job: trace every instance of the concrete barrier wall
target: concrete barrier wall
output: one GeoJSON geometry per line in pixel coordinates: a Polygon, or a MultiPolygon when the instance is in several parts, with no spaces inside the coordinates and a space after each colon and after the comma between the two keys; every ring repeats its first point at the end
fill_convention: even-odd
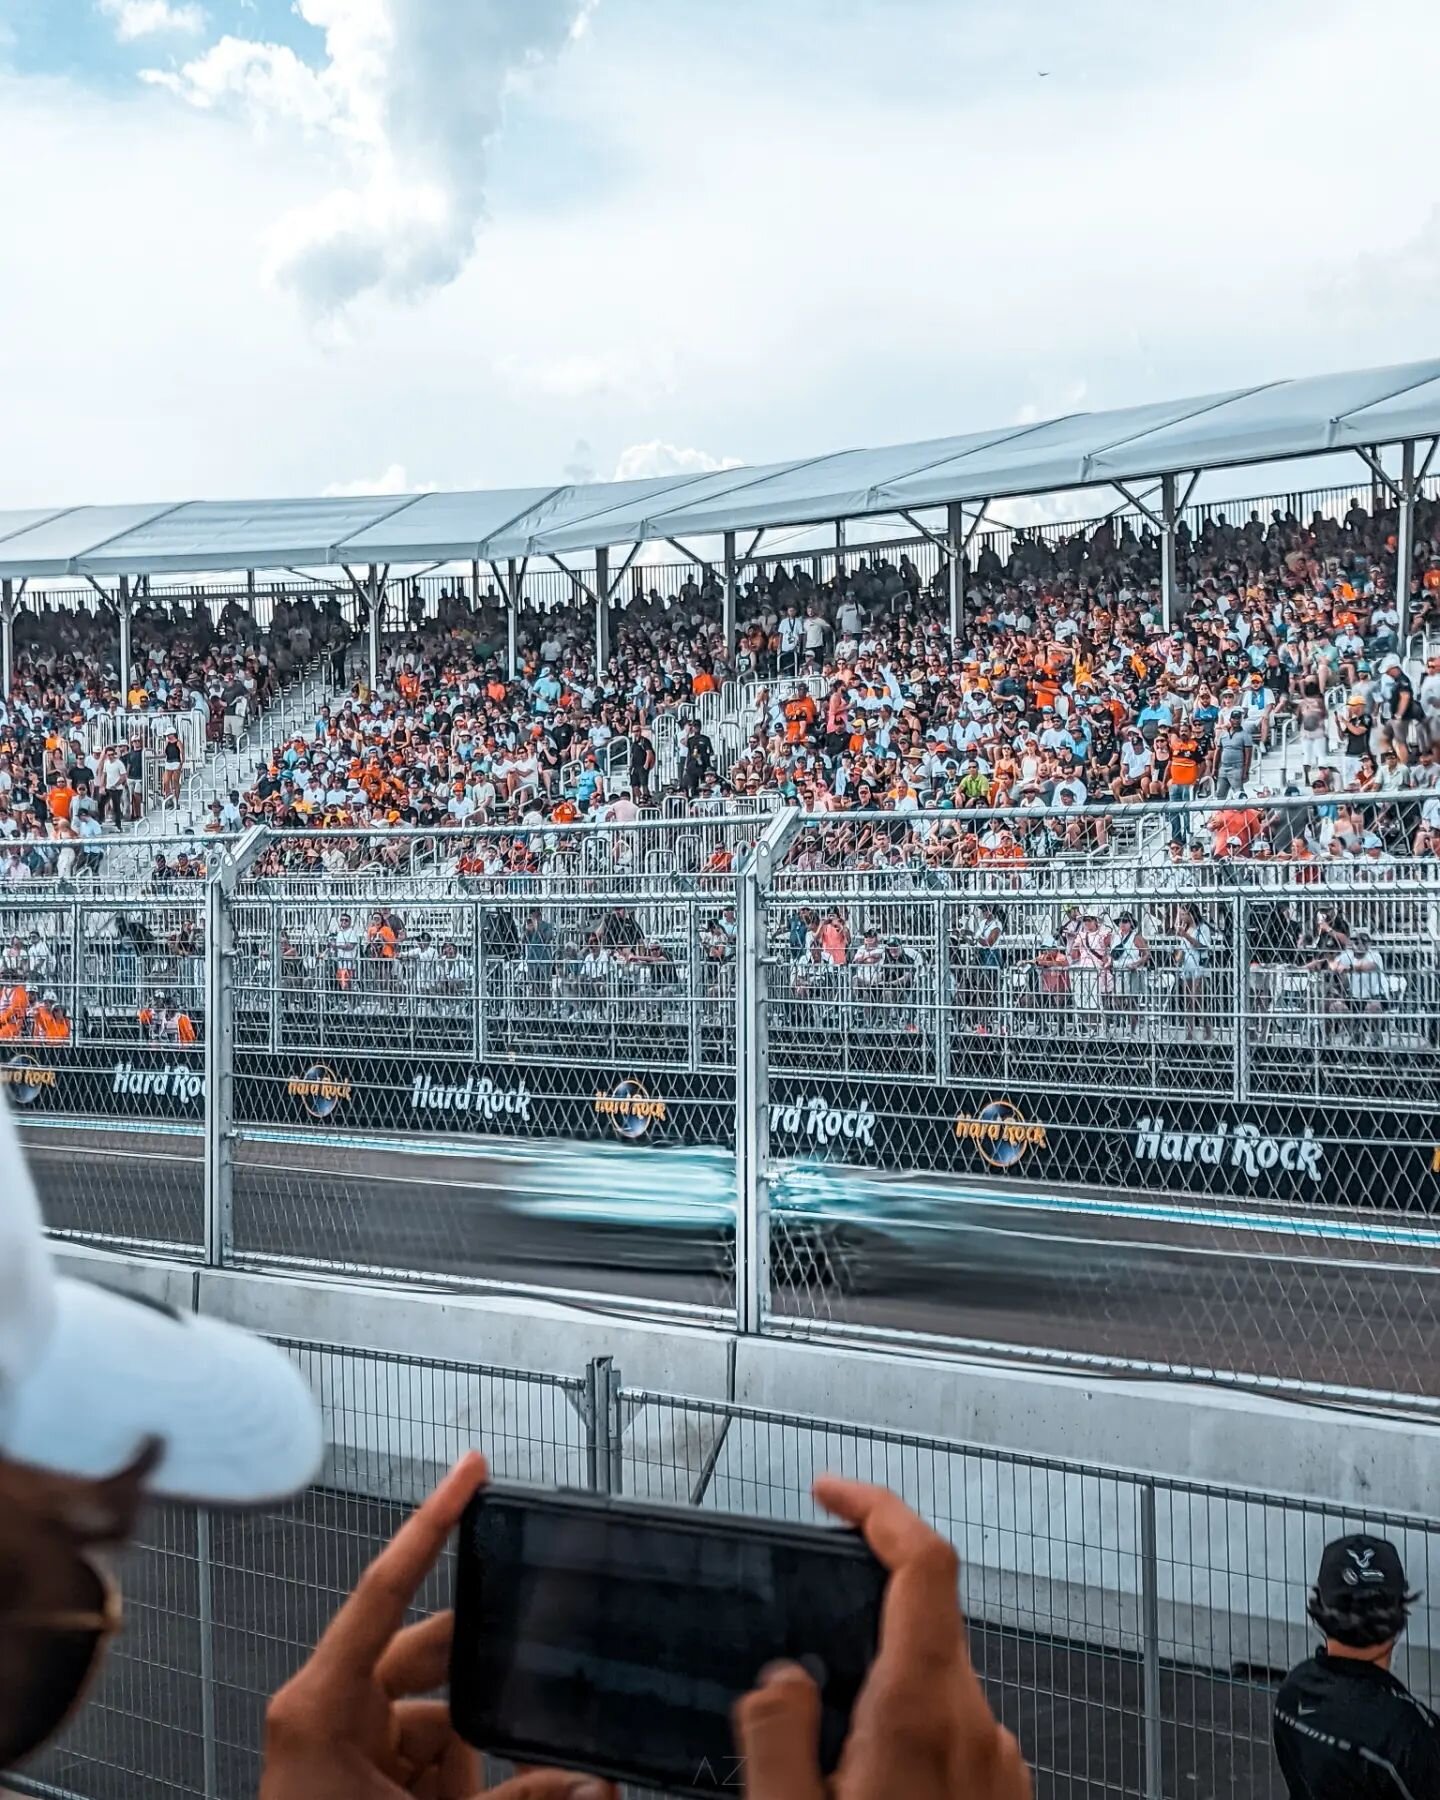
{"type": "Polygon", "coordinates": [[[629,1387],[698,1399],[725,1400],[797,1415],[1206,1483],[1233,1485],[1331,1502],[1440,1517],[1440,1427],[1191,1384],[1127,1381],[772,1338],[734,1338],[712,1330],[632,1320],[604,1312],[497,1297],[444,1295],[284,1276],[202,1271],[66,1246],[57,1253],[67,1271],[219,1317],[269,1335],[574,1377],[597,1355],[613,1356],[629,1387]]]}

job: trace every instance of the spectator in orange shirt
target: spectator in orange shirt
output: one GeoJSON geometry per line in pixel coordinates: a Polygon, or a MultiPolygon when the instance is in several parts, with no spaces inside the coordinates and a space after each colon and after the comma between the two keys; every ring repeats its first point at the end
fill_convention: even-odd
{"type": "Polygon", "coordinates": [[[38,1040],[56,1042],[69,1040],[72,1034],[70,1022],[65,1009],[55,992],[47,991],[31,1014],[31,1035],[38,1040]]]}
{"type": "Polygon", "coordinates": [[[53,821],[68,824],[76,797],[76,792],[67,775],[61,775],[52,783],[47,794],[47,809],[53,821]]]}
{"type": "Polygon", "coordinates": [[[797,686],[783,708],[785,723],[785,740],[789,743],[802,743],[806,741],[817,716],[816,703],[810,694],[797,686]]]}
{"type": "Polygon", "coordinates": [[[0,987],[0,1039],[18,1039],[24,1032],[30,1005],[28,990],[22,981],[15,979],[0,987]]]}

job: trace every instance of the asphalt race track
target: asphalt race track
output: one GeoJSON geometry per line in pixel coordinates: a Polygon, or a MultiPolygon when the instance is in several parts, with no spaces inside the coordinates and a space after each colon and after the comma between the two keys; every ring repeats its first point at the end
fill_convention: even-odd
{"type": "MultiPolygon", "coordinates": [[[[216,1756],[215,1792],[228,1800],[254,1795],[264,1698],[287,1678],[402,1513],[391,1504],[316,1490],[291,1506],[257,1518],[214,1516],[212,1527],[216,1756]]],[[[132,1800],[141,1792],[184,1800],[204,1794],[199,1699],[200,1642],[193,1517],[168,1510],[150,1522],[149,1548],[130,1555],[122,1571],[128,1623],[98,1694],[59,1746],[48,1752],[33,1773],[57,1789],[95,1800],[132,1800]]],[[[972,1620],[972,1651],[995,1707],[1018,1736],[1037,1773],[1038,1800],[1137,1800],[1145,1792],[1140,1667],[1133,1657],[972,1620]]],[[[1268,1742],[1272,1690],[1267,1682],[1161,1664],[1160,1712],[1167,1794],[1277,1800],[1284,1793],[1268,1742]]],[[[444,1605],[443,1580],[429,1598],[444,1605]]]]}
{"type": "MultiPolygon", "coordinates": [[[[1440,1277],[1440,1235],[1356,1215],[1300,1220],[1270,1211],[1191,1210],[1112,1197],[1010,1192],[1000,1206],[983,1193],[957,1188],[906,1255],[869,1236],[838,1257],[777,1225],[775,1311],[808,1328],[816,1323],[911,1332],[993,1350],[1120,1361],[1158,1372],[1193,1369],[1400,1394],[1440,1393],[1440,1344],[1431,1328],[1440,1277]]],[[[570,1218],[541,1144],[470,1150],[433,1140],[361,1140],[275,1133],[236,1146],[235,1247],[239,1255],[385,1272],[432,1282],[508,1282],[565,1290],[607,1307],[634,1301],[724,1308],[730,1301],[729,1243],[712,1227],[665,1232],[570,1218]],[[550,1211],[537,1216],[516,1202],[548,1181],[550,1211]]],[[[193,1133],[26,1124],[49,1224],[83,1237],[103,1233],[138,1243],[199,1245],[201,1209],[200,1138],[193,1133]]],[[[641,1188],[659,1172],[642,1149],[625,1165],[641,1188]]]]}

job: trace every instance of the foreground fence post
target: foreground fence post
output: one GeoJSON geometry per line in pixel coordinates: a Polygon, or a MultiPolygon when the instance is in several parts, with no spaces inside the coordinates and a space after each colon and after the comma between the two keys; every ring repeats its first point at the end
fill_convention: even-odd
{"type": "Polygon", "coordinates": [[[197,1607],[199,1632],[199,1666],[203,1793],[206,1800],[219,1800],[214,1642],[213,1550],[210,1509],[202,1506],[196,1509],[197,1607]]]}
{"type": "Polygon", "coordinates": [[[218,871],[208,882],[205,897],[205,928],[207,947],[205,962],[204,1073],[203,1115],[204,1261],[209,1268],[223,1267],[229,1262],[233,1244],[233,1184],[231,1129],[233,1098],[233,927],[228,892],[218,871]]]}
{"type": "Polygon", "coordinates": [[[1147,1481],[1139,1485],[1140,1535],[1140,1625],[1142,1644],[1142,1709],[1145,1800],[1163,1800],[1163,1760],[1159,1615],[1159,1589],[1155,1483],[1147,1481]]]}

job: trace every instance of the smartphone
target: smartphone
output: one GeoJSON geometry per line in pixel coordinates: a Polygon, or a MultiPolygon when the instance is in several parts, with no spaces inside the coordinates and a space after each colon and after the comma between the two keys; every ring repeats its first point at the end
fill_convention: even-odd
{"type": "Polygon", "coordinates": [[[825,1774],[837,1764],[855,1701],[876,1651],[886,1572],[856,1532],[632,1502],[572,1491],[487,1487],[470,1503],[459,1530],[450,1702],[455,1728],[472,1746],[515,1762],[566,1767],[687,1796],[739,1794],[744,1786],[730,1721],[731,1708],[772,1660],[797,1660],[814,1675],[823,1697],[819,1752],[825,1774]]]}

